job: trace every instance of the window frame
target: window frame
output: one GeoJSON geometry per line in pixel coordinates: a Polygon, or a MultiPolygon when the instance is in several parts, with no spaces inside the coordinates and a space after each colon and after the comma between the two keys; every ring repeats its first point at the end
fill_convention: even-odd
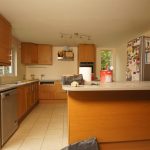
{"type": "MultiPolygon", "coordinates": [[[[103,49],[101,50],[100,51],[100,70],[107,70],[107,68],[108,70],[107,65],[105,69],[102,68],[102,52],[105,51],[110,51],[111,53],[111,58],[110,63],[111,61],[110,66],[113,66],[114,68],[113,57],[114,57],[113,54],[113,50],[109,49],[103,49]]],[[[109,67],[109,66],[108,65],[108,67],[109,67]]]]}
{"type": "Polygon", "coordinates": [[[2,69],[3,74],[0,74],[0,77],[7,76],[17,76],[17,49],[13,48],[11,50],[10,58],[11,58],[10,62],[11,60],[11,65],[9,66],[0,66],[0,69],[2,69]],[[7,73],[6,68],[8,67],[12,67],[8,69],[8,70],[12,69],[11,73],[7,73]]]}

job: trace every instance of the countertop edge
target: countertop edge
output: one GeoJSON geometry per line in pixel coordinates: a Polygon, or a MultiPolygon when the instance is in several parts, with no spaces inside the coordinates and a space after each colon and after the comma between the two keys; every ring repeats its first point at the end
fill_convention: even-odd
{"type": "Polygon", "coordinates": [[[7,83],[9,84],[4,84],[4,87],[3,85],[1,86],[0,87],[0,93],[4,91],[5,91],[16,88],[20,86],[27,85],[25,84],[30,84],[35,82],[39,82],[39,80],[31,80],[27,81],[20,82],[16,83],[18,82],[14,83],[9,83],[11,84],[7,83]]]}
{"type": "Polygon", "coordinates": [[[139,81],[137,82],[119,82],[105,83],[101,83],[97,85],[80,85],[77,87],[72,87],[69,85],[63,85],[62,88],[63,90],[68,91],[129,91],[142,90],[140,91],[145,90],[150,90],[150,81],[139,81]]]}

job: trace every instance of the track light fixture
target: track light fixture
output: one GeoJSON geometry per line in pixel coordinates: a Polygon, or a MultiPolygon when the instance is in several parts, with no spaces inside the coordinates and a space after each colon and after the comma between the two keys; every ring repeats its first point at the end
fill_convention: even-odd
{"type": "Polygon", "coordinates": [[[76,32],[72,34],[64,33],[60,33],[60,37],[63,38],[71,38],[69,39],[75,38],[84,39],[91,40],[91,36],[84,34],[76,32]]]}

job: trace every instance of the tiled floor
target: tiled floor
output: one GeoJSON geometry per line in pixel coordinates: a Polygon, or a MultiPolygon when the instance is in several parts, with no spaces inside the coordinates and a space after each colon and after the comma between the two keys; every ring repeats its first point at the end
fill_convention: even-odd
{"type": "Polygon", "coordinates": [[[48,103],[44,104],[39,104],[26,118],[21,124],[18,130],[17,131],[4,146],[2,150],[59,150],[67,145],[67,104],[65,103],[48,103]]]}

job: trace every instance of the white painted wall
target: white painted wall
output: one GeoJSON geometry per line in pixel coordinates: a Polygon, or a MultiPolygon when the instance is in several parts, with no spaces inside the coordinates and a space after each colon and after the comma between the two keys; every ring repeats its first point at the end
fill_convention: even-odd
{"type": "Polygon", "coordinates": [[[127,43],[125,43],[121,45],[116,48],[116,81],[125,81],[126,79],[125,72],[126,74],[126,69],[127,59],[127,55],[126,51],[127,43]]]}
{"type": "Polygon", "coordinates": [[[61,61],[57,60],[57,55],[58,51],[63,50],[64,47],[53,47],[53,61],[52,65],[34,65],[26,66],[26,77],[27,79],[31,79],[31,74],[34,74],[36,79],[41,79],[41,74],[44,74],[45,75],[44,79],[53,79],[51,80],[55,79],[58,80],[56,79],[61,79],[61,76],[65,74],[77,74],[77,47],[73,47],[74,57],[74,61],[61,61]]]}

